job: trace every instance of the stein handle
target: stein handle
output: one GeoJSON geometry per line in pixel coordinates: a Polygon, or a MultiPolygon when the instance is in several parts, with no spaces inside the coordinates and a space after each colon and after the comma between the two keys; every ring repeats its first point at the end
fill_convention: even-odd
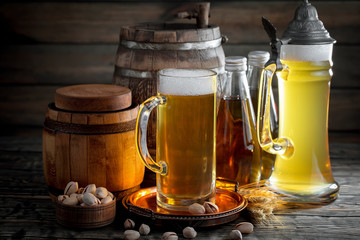
{"type": "Polygon", "coordinates": [[[163,175],[167,175],[167,164],[163,161],[156,163],[152,158],[149,153],[147,145],[147,128],[149,117],[151,112],[155,107],[159,105],[166,104],[166,98],[162,96],[156,96],[148,99],[143,103],[140,106],[136,124],[135,135],[135,142],[137,151],[139,155],[145,166],[154,172],[163,175]]]}
{"type": "MultiPolygon", "coordinates": [[[[271,86],[273,77],[276,72],[277,67],[275,63],[272,63],[265,67],[261,75],[259,90],[258,102],[257,123],[257,134],[259,143],[262,149],[272,154],[278,154],[287,159],[293,155],[294,151],[294,147],[291,139],[284,137],[280,137],[276,139],[272,139],[271,129],[270,124],[270,111],[271,107],[270,103],[271,93],[271,86]]],[[[287,72],[287,69],[282,70],[287,72]]]]}

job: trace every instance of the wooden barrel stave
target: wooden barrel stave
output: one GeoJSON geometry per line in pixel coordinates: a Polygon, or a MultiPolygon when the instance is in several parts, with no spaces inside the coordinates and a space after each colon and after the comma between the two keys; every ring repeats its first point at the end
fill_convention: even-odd
{"type": "MultiPolygon", "coordinates": [[[[98,186],[104,186],[110,191],[114,192],[121,191],[132,188],[141,184],[144,174],[144,166],[137,154],[134,143],[135,135],[134,130],[111,134],[88,134],[66,133],[60,131],[44,128],[43,133],[43,159],[45,179],[49,187],[59,190],[63,190],[69,181],[78,181],[80,186],[85,186],[90,183],[94,183],[98,186]]],[[[59,122],[69,124],[81,124],[90,126],[126,123],[135,120],[138,112],[138,106],[132,108],[127,110],[107,113],[82,113],[63,111],[50,105],[46,114],[46,118],[59,122]]]]}
{"type": "MultiPolygon", "coordinates": [[[[131,27],[123,27],[120,31],[120,40],[115,63],[115,68],[113,81],[117,85],[128,87],[132,90],[133,102],[140,104],[148,98],[152,96],[156,95],[156,87],[157,71],[166,68],[201,68],[212,69],[222,73],[225,62],[225,55],[221,45],[222,38],[219,27],[212,26],[202,29],[197,29],[195,24],[153,24],[149,23],[131,27]]],[[[149,148],[155,148],[156,123],[155,114],[152,114],[148,128],[148,144],[149,148]]]]}

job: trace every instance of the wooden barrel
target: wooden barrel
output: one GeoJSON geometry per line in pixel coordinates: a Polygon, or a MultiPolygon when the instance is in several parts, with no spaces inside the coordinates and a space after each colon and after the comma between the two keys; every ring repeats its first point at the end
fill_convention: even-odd
{"type": "MultiPolygon", "coordinates": [[[[147,24],[131,27],[122,27],[120,33],[120,41],[117,53],[114,76],[114,83],[131,89],[133,94],[133,101],[139,104],[150,97],[156,95],[156,80],[158,70],[166,68],[200,68],[211,69],[220,72],[224,71],[225,57],[222,45],[223,39],[221,35],[219,27],[211,25],[205,28],[197,29],[195,24],[185,24],[173,23],[171,24],[147,24]]],[[[156,122],[153,114],[150,121],[148,133],[148,144],[151,149],[155,147],[156,122]]]]}
{"type": "Polygon", "coordinates": [[[135,143],[135,129],[138,105],[131,105],[131,93],[129,89],[113,85],[94,85],[77,85],[58,89],[55,95],[55,102],[48,105],[43,132],[43,162],[45,179],[51,193],[56,194],[62,192],[69,181],[77,181],[82,188],[91,183],[105,187],[112,192],[120,192],[129,189],[138,189],[144,175],[144,166],[136,152],[135,143]],[[60,110],[59,106],[68,108],[60,110]]]}

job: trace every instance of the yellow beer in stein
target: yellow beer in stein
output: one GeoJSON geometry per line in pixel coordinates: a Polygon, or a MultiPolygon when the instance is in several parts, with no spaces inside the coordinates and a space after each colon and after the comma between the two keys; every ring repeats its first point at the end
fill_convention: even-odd
{"type": "Polygon", "coordinates": [[[320,20],[318,19],[316,9],[306,1],[297,9],[295,17],[286,31],[282,39],[282,46],[279,40],[272,38],[273,54],[272,60],[267,63],[263,72],[259,94],[258,116],[257,123],[259,140],[262,148],[267,151],[277,155],[273,172],[268,182],[272,188],[288,197],[288,201],[312,203],[327,202],[336,199],[339,188],[333,177],[330,164],[328,140],[328,114],[330,87],[330,83],[332,75],[332,51],[335,40],[331,38],[320,20]],[[279,138],[272,140],[269,124],[269,91],[271,87],[271,80],[276,71],[278,81],[279,103],[279,138]],[[279,52],[280,45],[280,62],[273,57],[279,52]]]}

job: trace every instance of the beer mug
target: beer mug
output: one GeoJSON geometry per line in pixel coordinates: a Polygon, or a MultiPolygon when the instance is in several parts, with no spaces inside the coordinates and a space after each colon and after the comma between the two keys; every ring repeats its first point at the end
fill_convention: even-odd
{"type": "Polygon", "coordinates": [[[331,202],[337,198],[339,189],[338,183],[334,180],[330,162],[328,140],[328,122],[330,87],[332,72],[332,53],[334,41],[318,18],[316,9],[308,1],[304,1],[296,10],[294,20],[290,23],[281,40],[276,38],[276,30],[267,19],[263,19],[263,24],[271,40],[272,51],[273,55],[266,64],[260,82],[257,122],[257,132],[261,147],[266,151],[272,154],[277,154],[274,170],[268,182],[270,187],[285,196],[287,201],[305,203],[318,204],[331,202]],[[273,139],[270,126],[270,92],[272,79],[275,74],[278,80],[279,106],[279,138],[273,139]]]}
{"type": "Polygon", "coordinates": [[[211,70],[199,69],[165,69],[160,71],[157,81],[157,95],[146,100],[140,107],[136,127],[136,148],[145,166],[156,173],[157,201],[158,206],[170,210],[187,210],[188,206],[194,203],[215,200],[216,162],[215,146],[216,136],[216,82],[217,74],[211,70]],[[156,161],[153,160],[148,151],[146,140],[147,126],[151,110],[158,105],[157,114],[156,153],[156,161]]]}

